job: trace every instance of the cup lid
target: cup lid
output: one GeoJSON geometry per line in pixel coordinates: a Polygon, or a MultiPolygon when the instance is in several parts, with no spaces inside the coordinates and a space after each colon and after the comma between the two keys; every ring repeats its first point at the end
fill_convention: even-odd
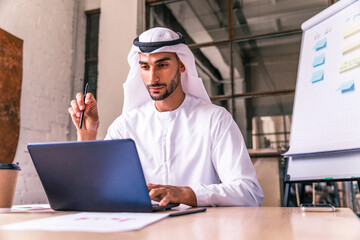
{"type": "Polygon", "coordinates": [[[21,169],[18,162],[10,164],[6,164],[0,163],[0,169],[10,169],[17,170],[21,170],[21,169]]]}

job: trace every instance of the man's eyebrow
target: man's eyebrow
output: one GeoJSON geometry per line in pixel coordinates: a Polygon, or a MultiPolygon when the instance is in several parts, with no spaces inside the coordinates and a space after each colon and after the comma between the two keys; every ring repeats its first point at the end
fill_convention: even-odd
{"type": "MultiPolygon", "coordinates": [[[[165,61],[170,60],[172,59],[169,57],[165,57],[160,59],[159,59],[154,62],[157,63],[165,61]]],[[[145,62],[140,60],[139,63],[140,64],[148,64],[148,62],[145,62]]]]}
{"type": "Polygon", "coordinates": [[[164,61],[171,60],[171,58],[169,57],[166,57],[162,58],[158,60],[155,61],[155,63],[158,63],[164,61]]]}

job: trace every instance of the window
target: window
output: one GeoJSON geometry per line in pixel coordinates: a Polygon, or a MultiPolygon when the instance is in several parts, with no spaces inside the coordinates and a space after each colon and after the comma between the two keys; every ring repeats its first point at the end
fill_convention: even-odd
{"type": "Polygon", "coordinates": [[[86,83],[89,83],[89,88],[88,92],[94,93],[93,94],[96,99],[97,82],[98,72],[98,46],[99,26],[100,10],[92,11],[86,13],[87,17],[86,30],[86,36],[85,69],[85,75],[84,88],[86,83]]]}
{"type": "Polygon", "coordinates": [[[162,26],[170,28],[183,34],[187,43],[194,54],[198,72],[213,103],[227,108],[234,118],[242,132],[248,148],[270,148],[282,151],[288,147],[294,94],[301,40],[301,24],[305,21],[332,4],[335,0],[314,0],[310,1],[288,0],[172,0],[146,0],[146,23],[147,28],[162,26]]]}

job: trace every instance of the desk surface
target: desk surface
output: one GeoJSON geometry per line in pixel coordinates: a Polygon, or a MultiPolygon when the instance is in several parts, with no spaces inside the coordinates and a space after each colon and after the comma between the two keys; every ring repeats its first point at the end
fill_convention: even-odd
{"type": "MultiPolygon", "coordinates": [[[[324,239],[328,240],[333,239],[339,240],[352,239],[360,240],[360,221],[356,215],[349,209],[342,208],[333,213],[303,213],[297,208],[263,207],[257,208],[224,207],[218,208],[208,208],[206,212],[164,219],[138,231],[107,233],[65,232],[31,231],[18,231],[0,230],[0,240],[13,240],[17,239],[26,240],[68,240],[77,239],[96,240],[100,239],[104,240],[117,239],[154,239],[158,240],[193,239],[287,239],[324,239]]],[[[69,212],[43,212],[41,213],[6,213],[0,214],[0,225],[28,220],[61,215],[69,212]]]]}

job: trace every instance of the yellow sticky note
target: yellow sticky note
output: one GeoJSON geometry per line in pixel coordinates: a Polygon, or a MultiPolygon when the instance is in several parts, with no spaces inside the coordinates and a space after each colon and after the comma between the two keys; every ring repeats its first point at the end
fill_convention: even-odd
{"type": "Polygon", "coordinates": [[[358,57],[355,57],[351,59],[343,61],[340,66],[339,71],[341,73],[352,69],[356,67],[360,66],[360,56],[356,56],[358,57]]]}
{"type": "Polygon", "coordinates": [[[345,54],[354,50],[358,48],[359,46],[360,48],[360,39],[354,39],[354,40],[348,43],[343,45],[343,54],[345,54]]]}
{"type": "Polygon", "coordinates": [[[357,20],[357,21],[345,27],[344,26],[343,33],[343,37],[346,38],[360,31],[360,20],[357,20]]]}

